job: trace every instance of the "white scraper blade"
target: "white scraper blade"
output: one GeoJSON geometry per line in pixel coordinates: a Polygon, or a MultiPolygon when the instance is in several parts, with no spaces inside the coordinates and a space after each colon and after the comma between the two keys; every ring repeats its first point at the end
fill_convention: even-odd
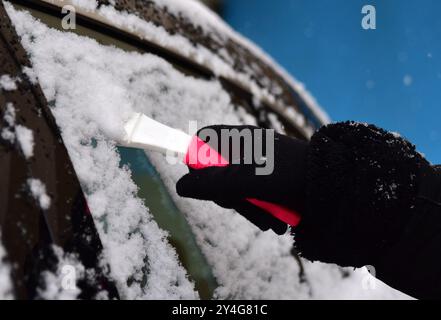
{"type": "Polygon", "coordinates": [[[124,126],[126,136],[124,140],[120,143],[125,146],[158,151],[165,154],[170,153],[177,153],[183,157],[187,153],[188,147],[192,139],[192,137],[184,132],[167,126],[152,119],[141,113],[135,113],[124,126]]]}

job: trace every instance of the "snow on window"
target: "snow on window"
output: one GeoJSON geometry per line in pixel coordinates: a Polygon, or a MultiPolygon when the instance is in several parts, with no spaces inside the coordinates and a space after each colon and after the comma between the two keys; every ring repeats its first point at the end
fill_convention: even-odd
{"type": "MultiPolygon", "coordinates": [[[[5,261],[6,253],[0,241],[0,300],[8,300],[13,298],[12,291],[11,274],[11,270],[10,266],[6,260],[5,261]]],[[[1,231],[0,233],[0,239],[1,237],[1,231]]]]}
{"type": "Polygon", "coordinates": [[[50,198],[46,193],[46,188],[44,184],[38,179],[31,178],[27,180],[27,184],[32,195],[42,209],[45,210],[49,209],[51,203],[51,199],[50,198]]]}
{"type": "Polygon", "coordinates": [[[113,48],[103,48],[94,41],[71,34],[50,30],[44,25],[36,21],[29,14],[15,11],[12,6],[6,3],[7,10],[14,22],[18,32],[23,36],[23,45],[31,53],[34,69],[40,80],[47,100],[55,102],[56,107],[52,109],[62,130],[63,139],[66,145],[81,183],[103,244],[103,253],[111,268],[111,276],[116,282],[120,296],[127,299],[193,299],[198,297],[193,285],[180,263],[174,250],[167,241],[167,234],[159,228],[141,199],[136,197],[137,187],[131,179],[129,169],[119,167],[120,159],[113,142],[103,137],[119,137],[122,133],[122,121],[131,111],[133,102],[129,97],[132,78],[136,80],[138,73],[159,76],[164,71],[156,65],[162,61],[154,57],[135,54],[127,54],[113,48]]]}
{"type": "MultiPolygon", "coordinates": [[[[283,67],[282,67],[270,57],[260,48],[250,41],[242,36],[225,23],[219,16],[210,10],[207,9],[206,6],[195,0],[152,0],[161,6],[171,10],[177,16],[182,15],[208,32],[212,29],[218,30],[232,39],[248,48],[263,61],[274,69],[285,78],[290,85],[296,89],[309,106],[322,122],[327,123],[330,121],[328,116],[318,104],[315,99],[311,96],[302,83],[295,79],[285,71],[283,67]]],[[[249,82],[248,79],[242,81],[249,82]]],[[[275,90],[280,89],[276,86],[275,90]]],[[[273,93],[277,95],[277,92],[271,92],[273,93]]],[[[228,56],[228,52],[224,54],[228,56]]],[[[258,92],[255,93],[259,96],[258,92]]]]}
{"type": "Polygon", "coordinates": [[[15,128],[15,134],[20,147],[23,153],[27,159],[31,158],[33,156],[34,140],[33,131],[26,127],[22,125],[16,125],[15,128]]]}
{"type": "MultiPolygon", "coordinates": [[[[164,60],[150,54],[134,53],[100,45],[94,40],[50,29],[27,14],[15,10],[8,4],[6,7],[26,49],[30,54],[33,65],[47,99],[55,104],[52,109],[80,180],[103,243],[105,256],[109,261],[112,275],[123,298],[197,298],[193,284],[187,279],[185,271],[178,261],[175,251],[167,242],[166,233],[159,229],[148,210],[136,195],[137,188],[130,178],[130,171],[126,168],[118,168],[119,157],[112,139],[122,137],[122,123],[133,111],[142,112],[164,123],[186,131],[190,120],[198,120],[199,127],[211,124],[240,124],[243,117],[234,110],[229,97],[217,80],[202,80],[183,75],[164,60]]],[[[218,207],[213,203],[180,198],[175,191],[175,183],[187,170],[185,165],[169,165],[161,154],[149,153],[150,159],[156,167],[174,200],[191,225],[197,241],[211,266],[219,286],[214,294],[217,298],[271,299],[322,298],[347,298],[349,294],[368,298],[399,297],[398,293],[385,286],[372,290],[363,290],[363,276],[350,270],[344,278],[337,266],[305,262],[306,283],[299,280],[299,267],[291,254],[292,238],[288,235],[279,237],[271,232],[261,232],[236,212],[218,207]]],[[[120,15],[115,17],[125,22],[133,21],[133,17],[120,15]]]]}
{"type": "Polygon", "coordinates": [[[10,91],[18,89],[17,88],[15,80],[9,75],[5,74],[0,76],[0,89],[2,89],[6,91],[10,91]]]}
{"type": "MultiPolygon", "coordinates": [[[[217,52],[213,52],[202,45],[195,45],[181,35],[168,33],[164,28],[139,18],[137,15],[115,9],[111,4],[98,6],[97,1],[79,0],[70,0],[70,2],[80,9],[123,29],[136,34],[142,38],[169,49],[198,62],[213,71],[216,75],[220,75],[239,83],[249,89],[258,100],[264,99],[274,104],[275,96],[282,90],[277,86],[268,91],[269,86],[262,88],[252,79],[256,76],[253,71],[253,66],[244,66],[242,73],[234,69],[235,59],[225,50],[221,49],[217,52]]],[[[209,33],[223,44],[227,45],[229,38],[248,49],[263,62],[274,69],[279,74],[296,90],[312,111],[323,123],[329,123],[329,117],[305,88],[305,86],[290,75],[261,49],[251,42],[236,32],[229,26],[216,14],[197,1],[193,0],[152,0],[157,6],[165,8],[177,17],[183,17],[194,24],[196,28],[201,28],[205,33],[209,33]]],[[[269,83],[271,79],[265,78],[269,83]]]]}

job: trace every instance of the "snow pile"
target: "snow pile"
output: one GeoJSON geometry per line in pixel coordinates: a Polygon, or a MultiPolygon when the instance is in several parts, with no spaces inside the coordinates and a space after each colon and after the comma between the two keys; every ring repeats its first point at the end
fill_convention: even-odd
{"type": "Polygon", "coordinates": [[[46,193],[46,186],[38,179],[31,178],[27,180],[27,182],[28,186],[33,197],[38,203],[40,207],[44,210],[50,209],[49,208],[51,203],[51,199],[50,198],[46,193]]]}
{"type": "MultiPolygon", "coordinates": [[[[6,254],[5,250],[0,241],[0,300],[8,300],[13,298],[12,292],[11,273],[11,269],[9,265],[5,260],[6,254]]],[[[0,239],[1,237],[1,232],[0,234],[0,239]]]]}
{"type": "Polygon", "coordinates": [[[11,78],[12,77],[6,74],[0,76],[0,89],[2,89],[6,91],[10,91],[18,89],[17,88],[16,84],[15,79],[11,78]]]}
{"type": "MultiPolygon", "coordinates": [[[[159,229],[141,200],[136,195],[136,187],[130,177],[128,168],[117,168],[120,158],[111,139],[120,138],[122,133],[121,123],[134,111],[144,113],[161,122],[186,131],[190,120],[197,120],[199,127],[216,123],[237,124],[251,121],[243,110],[236,112],[228,95],[217,80],[206,81],[183,75],[167,62],[150,54],[132,53],[100,45],[92,39],[50,29],[25,13],[16,11],[8,4],[7,9],[22,39],[23,45],[30,54],[34,68],[47,98],[54,106],[53,111],[78,175],[103,242],[105,256],[110,263],[112,276],[116,280],[118,288],[124,298],[197,298],[193,285],[186,277],[186,272],[179,263],[174,249],[168,244],[165,232],[159,229]]],[[[292,238],[288,235],[279,237],[270,232],[263,233],[234,211],[220,208],[212,203],[179,198],[175,192],[175,182],[188,170],[184,165],[169,165],[161,154],[149,153],[149,157],[158,170],[176,203],[188,220],[219,284],[215,298],[271,299],[346,298],[350,295],[367,298],[402,297],[390,288],[378,286],[377,290],[363,290],[364,274],[348,271],[345,276],[340,269],[332,265],[305,263],[307,282],[299,280],[300,268],[291,254],[292,238]]]]}

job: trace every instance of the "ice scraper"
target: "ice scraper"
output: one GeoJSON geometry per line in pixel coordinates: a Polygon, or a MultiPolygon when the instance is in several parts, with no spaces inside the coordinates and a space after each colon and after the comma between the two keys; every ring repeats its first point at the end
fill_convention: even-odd
{"type": "MultiPolygon", "coordinates": [[[[186,165],[194,169],[200,169],[212,166],[224,166],[228,165],[228,161],[223,158],[217,151],[211,148],[203,141],[199,137],[189,135],[179,130],[172,128],[160,123],[141,113],[134,113],[124,125],[125,139],[119,143],[125,146],[157,151],[167,154],[177,154],[186,165]],[[202,160],[197,156],[198,150],[202,147],[207,150],[209,155],[202,160]]],[[[246,200],[282,221],[292,226],[296,226],[300,221],[300,216],[297,212],[277,204],[253,198],[247,198],[246,200]]]]}

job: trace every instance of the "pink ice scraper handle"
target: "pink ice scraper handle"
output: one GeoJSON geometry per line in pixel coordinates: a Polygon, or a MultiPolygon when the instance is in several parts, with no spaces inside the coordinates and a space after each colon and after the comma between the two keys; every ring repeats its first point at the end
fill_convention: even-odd
{"type": "MultiPolygon", "coordinates": [[[[228,161],[223,158],[217,151],[212,149],[209,145],[196,136],[191,136],[181,131],[165,125],[149,117],[144,114],[135,112],[124,124],[124,129],[125,135],[118,144],[128,147],[140,148],[157,151],[167,154],[169,152],[182,156],[185,163],[191,168],[198,169],[215,166],[225,166],[229,165],[228,161]],[[199,152],[204,157],[199,157],[199,152]]],[[[252,198],[246,198],[247,201],[269,213],[276,218],[292,226],[296,226],[300,221],[300,215],[296,212],[285,207],[272,203],[252,198]]]]}
{"type": "MultiPolygon", "coordinates": [[[[215,150],[198,137],[194,136],[192,139],[187,152],[184,158],[184,163],[188,166],[194,169],[201,169],[214,166],[222,167],[229,165],[228,161],[226,160],[215,150]],[[200,159],[198,156],[200,148],[204,148],[204,159],[200,159]]],[[[292,226],[296,226],[299,224],[301,217],[296,211],[286,208],[286,207],[269,202],[253,198],[246,198],[247,201],[269,213],[276,218],[292,226]]]]}

